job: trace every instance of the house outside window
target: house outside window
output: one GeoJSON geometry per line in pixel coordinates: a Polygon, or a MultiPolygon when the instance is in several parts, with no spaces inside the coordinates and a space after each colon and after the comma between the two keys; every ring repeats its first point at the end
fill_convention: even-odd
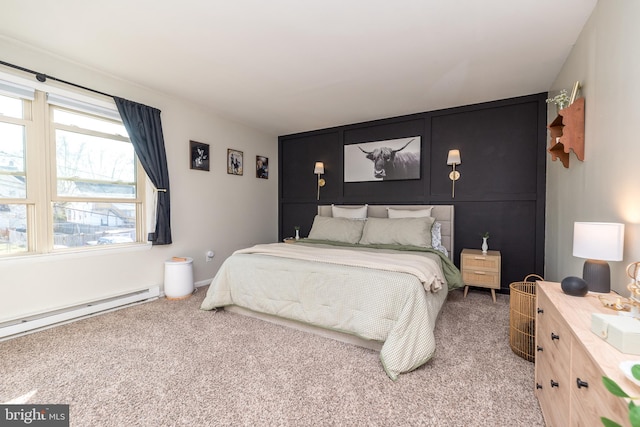
{"type": "Polygon", "coordinates": [[[102,105],[36,90],[0,80],[0,257],[93,249],[107,245],[125,245],[143,241],[144,196],[145,176],[115,106],[111,109],[102,105]]]}

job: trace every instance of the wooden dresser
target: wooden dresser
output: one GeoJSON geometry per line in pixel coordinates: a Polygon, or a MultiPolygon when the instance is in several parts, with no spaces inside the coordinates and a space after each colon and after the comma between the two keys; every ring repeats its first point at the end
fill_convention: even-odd
{"type": "MultiPolygon", "coordinates": [[[[640,387],[627,378],[618,367],[621,361],[636,360],[640,363],[640,356],[622,353],[596,335],[591,330],[591,314],[595,312],[615,314],[615,312],[604,307],[595,294],[591,293],[584,297],[572,297],[563,293],[559,283],[538,281],[537,289],[535,382],[536,392],[547,426],[561,427],[568,426],[601,426],[600,417],[604,416],[622,425],[629,426],[627,406],[625,400],[614,396],[607,391],[602,382],[602,376],[606,376],[614,380],[630,395],[640,395],[640,387]]],[[[617,295],[611,294],[614,299],[617,295]]]]}

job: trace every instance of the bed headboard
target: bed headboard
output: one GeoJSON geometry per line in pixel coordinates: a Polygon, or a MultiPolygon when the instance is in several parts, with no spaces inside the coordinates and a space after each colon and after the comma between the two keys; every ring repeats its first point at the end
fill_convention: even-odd
{"type": "MultiPolygon", "coordinates": [[[[449,253],[449,258],[453,261],[454,247],[454,205],[367,205],[367,217],[384,218],[388,218],[387,208],[391,208],[407,210],[414,210],[423,209],[429,207],[433,207],[432,214],[436,221],[442,224],[441,229],[442,243],[449,253]]],[[[323,216],[332,217],[332,212],[331,205],[318,205],[318,215],[323,216]]],[[[342,207],[360,207],[363,205],[339,205],[342,207]]]]}

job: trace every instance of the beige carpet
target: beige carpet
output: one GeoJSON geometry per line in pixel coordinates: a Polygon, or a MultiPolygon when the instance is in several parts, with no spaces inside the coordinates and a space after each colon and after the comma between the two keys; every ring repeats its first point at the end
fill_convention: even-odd
{"type": "Polygon", "coordinates": [[[452,292],[438,320],[436,335],[438,348],[435,357],[427,364],[393,382],[384,374],[376,352],[227,312],[207,312],[197,309],[207,288],[201,288],[193,297],[180,301],[158,300],[0,343],[0,403],[34,392],[29,403],[70,403],[71,426],[216,426],[220,425],[365,426],[544,426],[539,407],[533,393],[533,364],[516,356],[509,348],[509,305],[507,296],[499,295],[497,304],[493,304],[488,293],[472,290],[464,300],[461,291],[452,292]]]}

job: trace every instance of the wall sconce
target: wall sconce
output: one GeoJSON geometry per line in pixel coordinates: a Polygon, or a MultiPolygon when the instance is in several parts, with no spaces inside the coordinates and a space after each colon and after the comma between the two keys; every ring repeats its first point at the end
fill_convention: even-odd
{"type": "Polygon", "coordinates": [[[610,293],[610,269],[607,261],[622,261],[623,257],[624,229],[624,224],[614,223],[580,222],[574,222],[573,256],[587,259],[583,267],[583,278],[588,286],[588,290],[593,292],[610,293]]]}
{"type": "Polygon", "coordinates": [[[325,181],[321,176],[325,173],[324,168],[324,163],[322,162],[316,162],[315,165],[314,170],[314,174],[316,174],[318,179],[317,184],[317,200],[319,200],[320,191],[320,187],[321,187],[325,186],[326,182],[325,181]]]}
{"type": "Polygon", "coordinates": [[[457,149],[453,149],[448,151],[447,164],[452,166],[452,172],[449,173],[449,177],[452,181],[452,198],[456,197],[455,196],[455,181],[460,178],[460,173],[454,168],[461,163],[460,151],[457,149]]]}

